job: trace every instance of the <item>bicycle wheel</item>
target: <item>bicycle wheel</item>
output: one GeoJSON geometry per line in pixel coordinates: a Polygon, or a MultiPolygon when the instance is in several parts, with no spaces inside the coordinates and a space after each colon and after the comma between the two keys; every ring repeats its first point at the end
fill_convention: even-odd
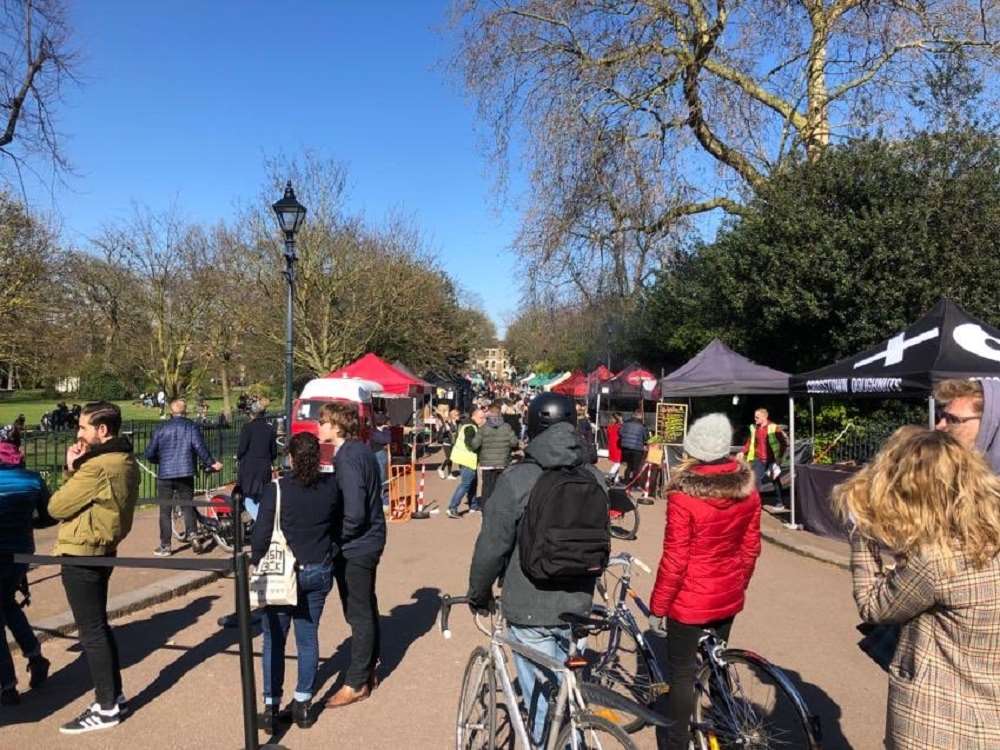
{"type": "Polygon", "coordinates": [[[572,739],[574,728],[577,735],[577,750],[608,750],[612,749],[631,750],[637,750],[636,746],[628,735],[622,728],[610,721],[599,716],[584,712],[578,716],[575,722],[568,722],[564,724],[557,738],[556,745],[557,750],[569,750],[573,748],[572,739]]]}
{"type": "Polygon", "coordinates": [[[631,509],[612,509],[609,514],[610,528],[611,535],[616,538],[626,540],[635,540],[637,537],[637,531],[639,527],[640,518],[637,505],[633,505],[631,509]]]}
{"type": "Polygon", "coordinates": [[[496,725],[496,691],[492,660],[484,647],[477,647],[471,654],[464,673],[456,722],[456,750],[494,750],[496,725]]]}
{"type": "MultiPolygon", "coordinates": [[[[608,688],[644,706],[652,708],[659,694],[657,687],[653,681],[648,659],[633,633],[617,619],[609,630],[587,636],[587,649],[599,657],[591,664],[587,674],[588,680],[608,688]]],[[[600,714],[630,734],[644,727],[644,721],[638,717],[611,710],[600,714]]],[[[594,606],[593,617],[607,617],[607,612],[603,606],[594,606]]]]}
{"type": "Polygon", "coordinates": [[[767,750],[773,748],[792,748],[814,750],[819,748],[819,721],[810,715],[807,706],[791,682],[783,672],[755,654],[737,649],[722,652],[720,672],[716,673],[708,663],[699,672],[696,683],[696,699],[692,732],[697,750],[767,750]]]}

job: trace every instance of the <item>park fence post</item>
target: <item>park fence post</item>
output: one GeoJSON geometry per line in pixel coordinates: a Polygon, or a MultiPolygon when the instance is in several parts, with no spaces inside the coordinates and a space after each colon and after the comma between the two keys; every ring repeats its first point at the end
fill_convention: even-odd
{"type": "Polygon", "coordinates": [[[231,510],[234,526],[234,568],[236,609],[238,629],[245,750],[259,750],[255,694],[255,677],[254,673],[250,615],[248,563],[244,547],[244,541],[242,515],[242,494],[234,492],[231,496],[232,506],[231,510]]]}

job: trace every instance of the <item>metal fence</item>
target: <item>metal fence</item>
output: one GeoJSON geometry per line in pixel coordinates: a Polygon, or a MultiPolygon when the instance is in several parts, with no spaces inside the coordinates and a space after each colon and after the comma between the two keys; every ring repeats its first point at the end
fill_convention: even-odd
{"type": "Polygon", "coordinates": [[[836,436],[832,434],[816,434],[816,457],[823,463],[832,463],[853,462],[859,464],[867,463],[882,447],[892,434],[900,425],[881,422],[857,425],[845,432],[833,447],[828,447],[836,436]]]}
{"type": "MultiPolygon", "coordinates": [[[[55,491],[62,484],[66,450],[76,439],[76,430],[56,431],[30,431],[22,438],[22,449],[25,454],[26,468],[39,472],[45,480],[50,490],[55,491]]],[[[236,452],[241,429],[250,420],[239,418],[225,425],[209,423],[199,425],[208,448],[214,458],[223,464],[222,472],[199,476],[196,481],[198,488],[208,485],[213,487],[236,481],[236,452]]],[[[167,422],[159,420],[125,420],[122,426],[121,434],[130,438],[137,458],[150,471],[140,470],[140,499],[156,498],[155,474],[156,467],[145,460],[143,454],[155,431],[167,422]]]]}

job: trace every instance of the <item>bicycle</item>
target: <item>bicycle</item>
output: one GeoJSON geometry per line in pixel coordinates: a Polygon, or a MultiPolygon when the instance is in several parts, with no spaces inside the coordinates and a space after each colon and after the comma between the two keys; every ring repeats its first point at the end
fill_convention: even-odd
{"type": "MultiPolygon", "coordinates": [[[[698,655],[700,667],[695,680],[696,699],[691,731],[696,750],[766,750],[772,748],[795,748],[799,750],[821,750],[821,725],[787,675],[764,658],[750,651],[730,648],[714,631],[707,630],[699,642],[698,655]]],[[[607,622],[608,643],[590,669],[589,678],[606,687],[623,692],[635,702],[648,708],[669,689],[663,679],[663,670],[627,604],[630,598],[645,618],[650,616],[649,608],[630,586],[632,565],[647,573],[652,572],[642,561],[627,553],[618,553],[610,559],[607,569],[622,568],[612,598],[608,598],[606,580],[598,581],[598,590],[607,605],[594,604],[594,616],[607,622]]],[[[644,716],[627,714],[617,722],[628,731],[635,731],[644,724],[644,716]]]]}
{"type": "MultiPolygon", "coordinates": [[[[591,703],[607,705],[618,709],[643,712],[650,723],[663,724],[662,718],[600,686],[579,684],[577,672],[586,666],[587,660],[575,652],[575,639],[604,624],[584,618],[563,617],[573,627],[569,658],[561,662],[512,639],[506,631],[506,624],[497,604],[487,628],[478,612],[474,618],[476,627],[490,639],[489,648],[477,646],[471,654],[464,673],[456,722],[456,749],[480,748],[495,750],[498,746],[498,693],[503,696],[505,721],[518,746],[535,750],[581,750],[611,748],[635,750],[635,745],[624,731],[612,722],[588,710],[591,703]],[[509,675],[507,651],[518,654],[558,676],[559,691],[551,706],[547,739],[542,747],[537,747],[530,742],[525,716],[509,675]]],[[[468,602],[468,597],[443,595],[441,605],[440,628],[445,638],[451,638],[448,623],[451,606],[468,602]]]]}
{"type": "Polygon", "coordinates": [[[636,540],[639,526],[639,514],[637,505],[624,488],[620,487],[611,487],[608,492],[609,498],[609,529],[612,536],[619,539],[628,540],[636,540]]]}

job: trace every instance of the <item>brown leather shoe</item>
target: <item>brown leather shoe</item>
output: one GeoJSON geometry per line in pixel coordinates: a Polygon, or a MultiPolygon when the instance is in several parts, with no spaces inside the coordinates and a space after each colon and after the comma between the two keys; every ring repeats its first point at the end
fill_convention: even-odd
{"type": "Polygon", "coordinates": [[[346,706],[363,700],[369,697],[371,690],[368,684],[356,689],[348,685],[342,686],[331,698],[327,700],[325,706],[328,708],[334,708],[346,706]]]}

